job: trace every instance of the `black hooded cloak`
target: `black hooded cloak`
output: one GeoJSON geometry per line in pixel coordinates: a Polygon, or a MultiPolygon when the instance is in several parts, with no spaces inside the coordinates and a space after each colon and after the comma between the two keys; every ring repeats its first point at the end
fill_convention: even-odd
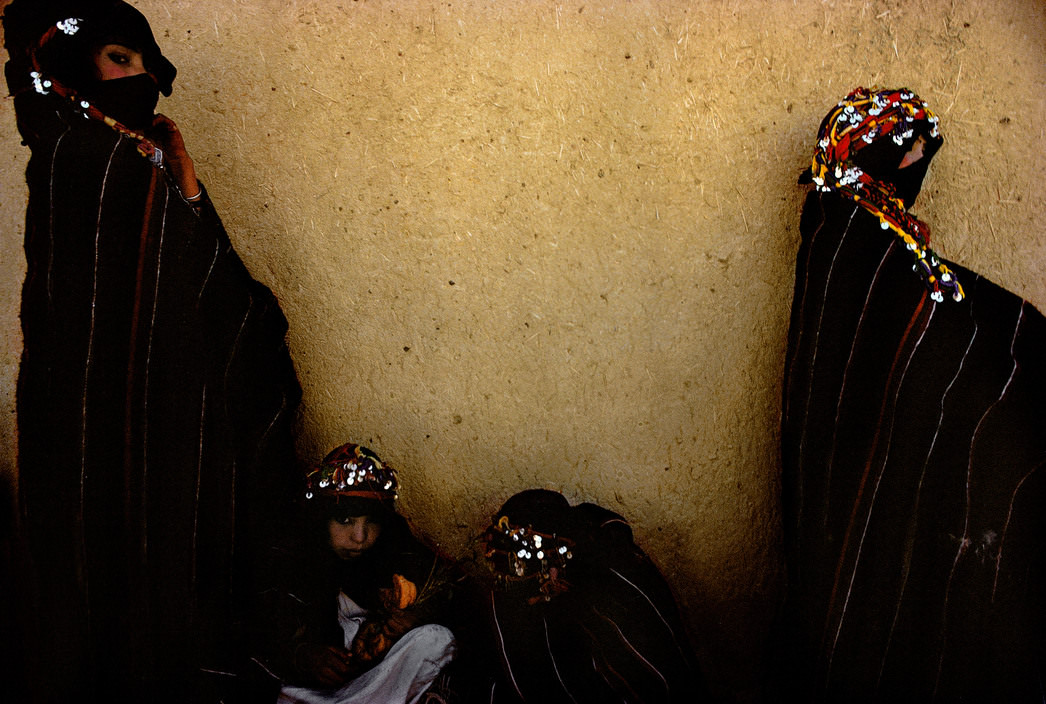
{"type": "MultiPolygon", "coordinates": [[[[803,211],[784,384],[782,439],[784,514],[789,586],[769,696],[782,701],[1041,701],[1044,669],[1044,555],[1046,488],[1046,320],[1031,304],[966,268],[941,261],[932,280],[904,242],[876,212],[822,182],[807,198],[803,211]],[[961,283],[954,297],[940,295],[933,284],[941,279],[961,283]]],[[[940,139],[917,120],[913,134],[895,145],[882,134],[855,163],[909,207],[940,139]],[[920,132],[929,140],[926,155],[915,173],[895,168],[920,132]]]]}
{"type": "MultiPolygon", "coordinates": [[[[208,682],[237,669],[238,631],[254,547],[279,509],[271,500],[290,496],[295,474],[291,427],[300,392],[285,340],[287,324],[271,291],[250,276],[231,244],[209,199],[188,203],[162,170],[143,157],[134,138],[84,114],[78,103],[51,91],[33,89],[25,39],[37,36],[41,4],[15,3],[6,10],[5,27],[10,59],[6,71],[21,135],[32,152],[26,175],[29,191],[25,241],[26,270],[21,311],[24,346],[18,382],[19,481],[21,518],[33,564],[30,574],[39,622],[29,637],[30,691],[40,701],[199,701],[208,682]]],[[[78,15],[89,29],[98,5],[148,32],[146,20],[123,3],[81,3],[78,15]]],[[[173,67],[163,58],[159,79],[173,79],[173,67]]],[[[141,41],[147,53],[155,46],[151,33],[141,41]]]]}
{"type": "Polygon", "coordinates": [[[486,535],[487,557],[499,580],[477,595],[478,617],[485,623],[486,643],[481,652],[492,660],[489,671],[498,673],[484,701],[511,703],[540,702],[571,704],[625,702],[632,704],[674,703],[687,704],[709,701],[703,677],[673,594],[657,567],[633,541],[631,528],[622,516],[589,502],[572,507],[560,493],[546,490],[526,490],[511,497],[499,511],[486,535]]]}

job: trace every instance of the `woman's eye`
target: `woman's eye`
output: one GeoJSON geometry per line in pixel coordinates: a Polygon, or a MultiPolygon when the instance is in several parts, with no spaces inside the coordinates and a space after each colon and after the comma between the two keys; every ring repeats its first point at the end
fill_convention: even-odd
{"type": "Polygon", "coordinates": [[[108,55],[109,59],[114,63],[122,65],[129,63],[129,59],[126,55],[114,52],[108,55]]]}

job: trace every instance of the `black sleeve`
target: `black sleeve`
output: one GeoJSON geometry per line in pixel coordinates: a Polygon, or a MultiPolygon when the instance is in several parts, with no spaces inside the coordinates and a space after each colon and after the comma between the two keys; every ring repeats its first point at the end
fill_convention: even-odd
{"type": "Polygon", "coordinates": [[[284,683],[305,684],[295,664],[295,652],[302,643],[342,646],[342,632],[338,625],[336,592],[317,566],[314,552],[297,541],[288,540],[272,548],[266,561],[265,580],[256,596],[251,623],[252,641],[250,645],[252,656],[268,673],[284,683]]]}

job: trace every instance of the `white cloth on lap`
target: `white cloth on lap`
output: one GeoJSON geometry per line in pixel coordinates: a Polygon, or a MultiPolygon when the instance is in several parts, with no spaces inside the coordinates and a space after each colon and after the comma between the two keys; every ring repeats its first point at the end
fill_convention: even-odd
{"type": "MultiPolygon", "coordinates": [[[[281,689],[278,704],[411,704],[416,702],[440,672],[454,658],[455,646],[453,634],[446,627],[435,624],[427,624],[411,630],[395,643],[380,663],[337,689],[326,690],[286,686],[281,689]]],[[[349,648],[367,613],[342,592],[338,595],[339,609],[339,622],[345,634],[344,647],[349,648]]]]}

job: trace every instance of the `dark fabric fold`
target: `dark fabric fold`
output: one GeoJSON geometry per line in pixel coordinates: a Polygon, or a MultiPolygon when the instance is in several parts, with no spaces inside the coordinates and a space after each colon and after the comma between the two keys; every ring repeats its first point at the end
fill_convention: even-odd
{"type": "Polygon", "coordinates": [[[590,502],[571,507],[559,493],[544,490],[527,490],[514,496],[497,512],[489,546],[499,545],[497,536],[504,536],[496,517],[507,516],[512,525],[551,536],[544,547],[551,550],[557,538],[571,541],[571,556],[551,581],[560,586],[543,592],[537,574],[516,578],[516,572],[502,573],[498,582],[476,590],[477,613],[486,631],[483,653],[489,660],[488,671],[496,674],[488,701],[585,703],[610,702],[701,702],[710,700],[704,678],[672,592],[658,568],[634,542],[630,526],[622,516],[590,502]]]}

